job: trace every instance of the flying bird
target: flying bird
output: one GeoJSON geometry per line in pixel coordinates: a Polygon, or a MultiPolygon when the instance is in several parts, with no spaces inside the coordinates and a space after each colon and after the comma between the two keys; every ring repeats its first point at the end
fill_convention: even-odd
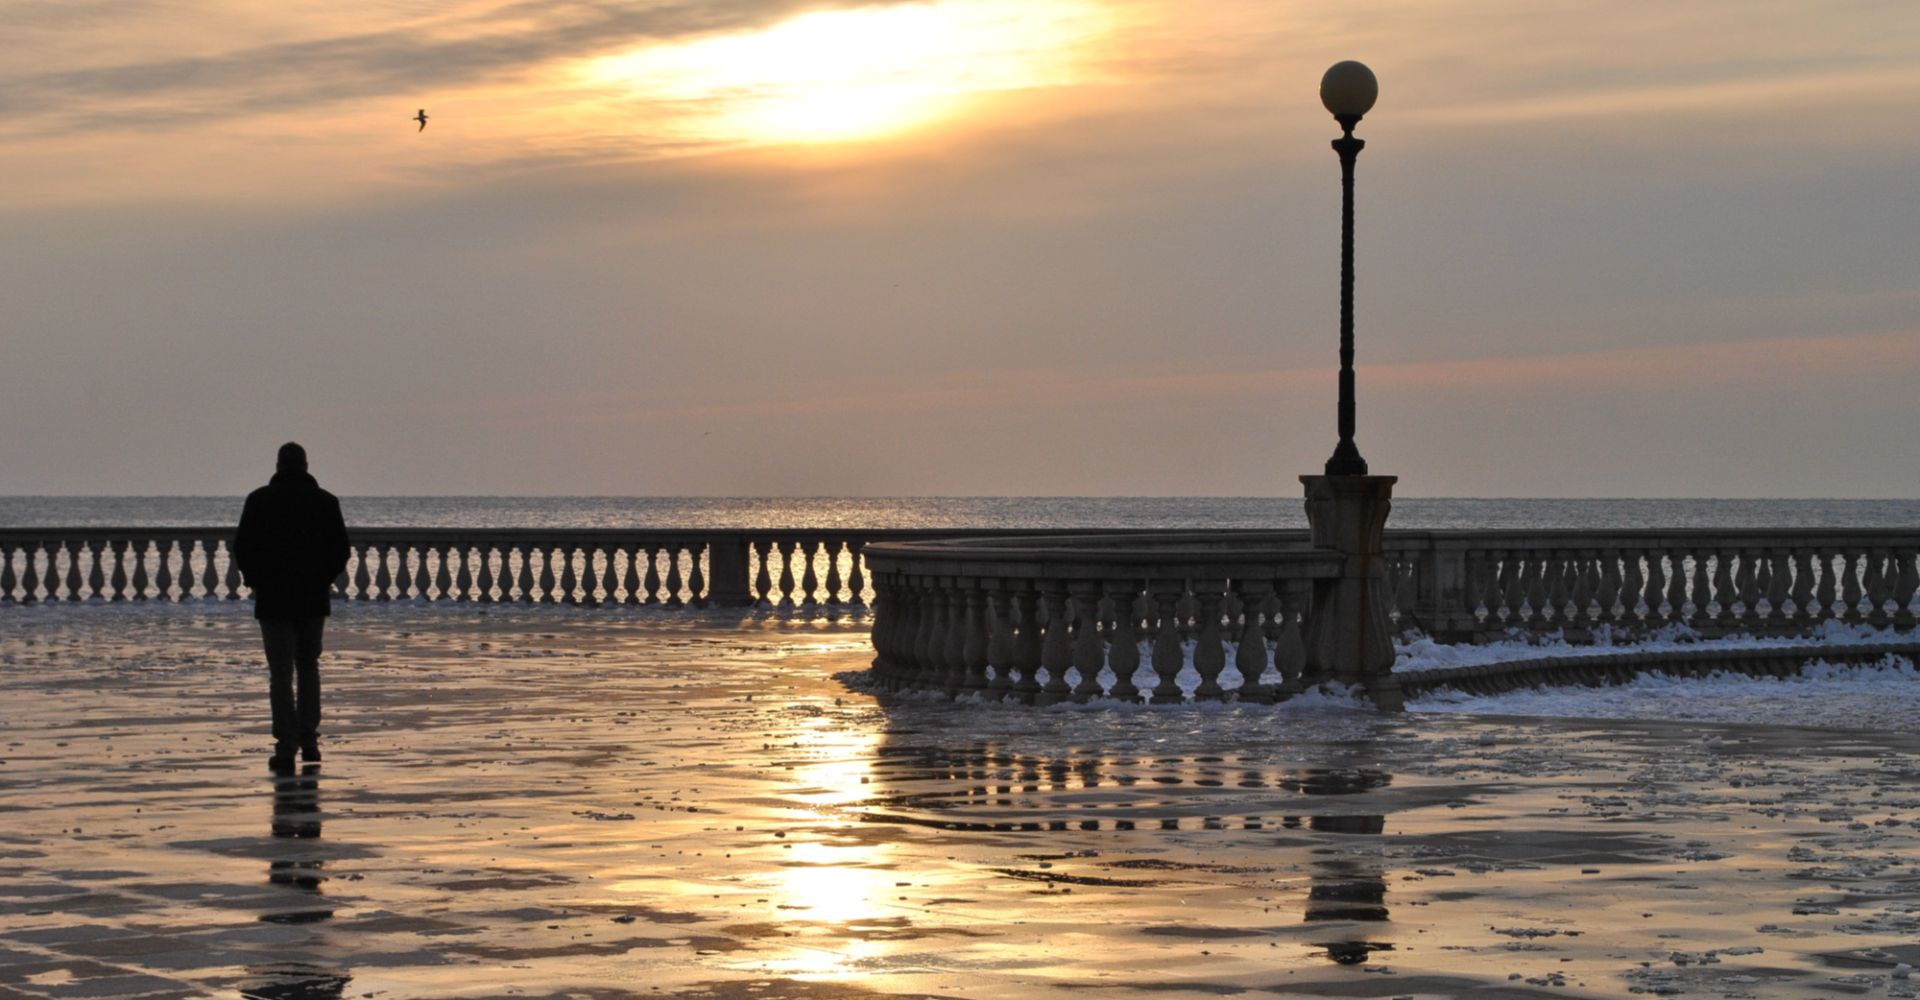
{"type": "Polygon", "coordinates": [[[420,109],[417,114],[412,120],[419,122],[419,129],[416,131],[423,131],[427,123],[429,117],[424,109],[420,109]]]}

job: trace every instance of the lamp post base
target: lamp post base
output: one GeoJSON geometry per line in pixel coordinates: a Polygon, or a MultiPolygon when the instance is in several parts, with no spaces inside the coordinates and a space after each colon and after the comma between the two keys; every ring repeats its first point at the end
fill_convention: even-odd
{"type": "Polygon", "coordinates": [[[1392,674],[1394,659],[1386,607],[1383,529],[1389,513],[1393,476],[1325,475],[1300,477],[1305,489],[1311,541],[1316,548],[1331,549],[1346,554],[1346,567],[1340,578],[1315,581],[1306,645],[1306,669],[1302,681],[1309,684],[1333,681],[1364,688],[1377,706],[1386,711],[1403,711],[1405,698],[1392,674]]]}

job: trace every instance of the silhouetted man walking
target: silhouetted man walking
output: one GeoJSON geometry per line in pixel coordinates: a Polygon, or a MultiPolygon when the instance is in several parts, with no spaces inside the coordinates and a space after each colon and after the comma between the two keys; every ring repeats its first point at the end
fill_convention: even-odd
{"type": "Polygon", "coordinates": [[[274,772],[292,769],[296,747],[307,762],[320,761],[316,734],[320,718],[320,685],[318,669],[325,619],[330,613],[330,589],[349,559],[349,543],[337,497],[322,489],[307,471],[307,457],[301,445],[289,442],[279,449],[276,472],[268,485],[248,495],[233,546],[234,557],[255,602],[255,616],[260,622],[269,672],[275,752],[268,765],[274,772]]]}

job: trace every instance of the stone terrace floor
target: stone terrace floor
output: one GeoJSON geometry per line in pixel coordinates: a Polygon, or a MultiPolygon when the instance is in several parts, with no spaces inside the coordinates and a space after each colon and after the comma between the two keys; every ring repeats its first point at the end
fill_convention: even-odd
{"type": "Polygon", "coordinates": [[[1920,978],[1896,978],[1899,962],[1920,963],[1920,739],[1909,732],[1421,714],[1387,718],[1329,701],[1258,707],[1046,710],[924,702],[884,704],[835,678],[868,660],[860,623],[559,609],[349,607],[329,626],[325,763],[280,780],[266,772],[266,708],[255,626],[240,607],[0,608],[0,999],[20,997],[948,997],[1221,997],[1914,996],[1920,978]]]}

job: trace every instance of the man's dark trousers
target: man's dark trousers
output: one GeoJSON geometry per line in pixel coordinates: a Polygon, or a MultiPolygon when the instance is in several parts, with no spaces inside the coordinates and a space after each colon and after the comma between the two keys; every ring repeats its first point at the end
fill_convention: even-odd
{"type": "Polygon", "coordinates": [[[273,736],[280,753],[290,753],[292,748],[315,745],[321,713],[321,687],[318,667],[326,618],[317,616],[297,619],[260,619],[270,680],[273,736]]]}

